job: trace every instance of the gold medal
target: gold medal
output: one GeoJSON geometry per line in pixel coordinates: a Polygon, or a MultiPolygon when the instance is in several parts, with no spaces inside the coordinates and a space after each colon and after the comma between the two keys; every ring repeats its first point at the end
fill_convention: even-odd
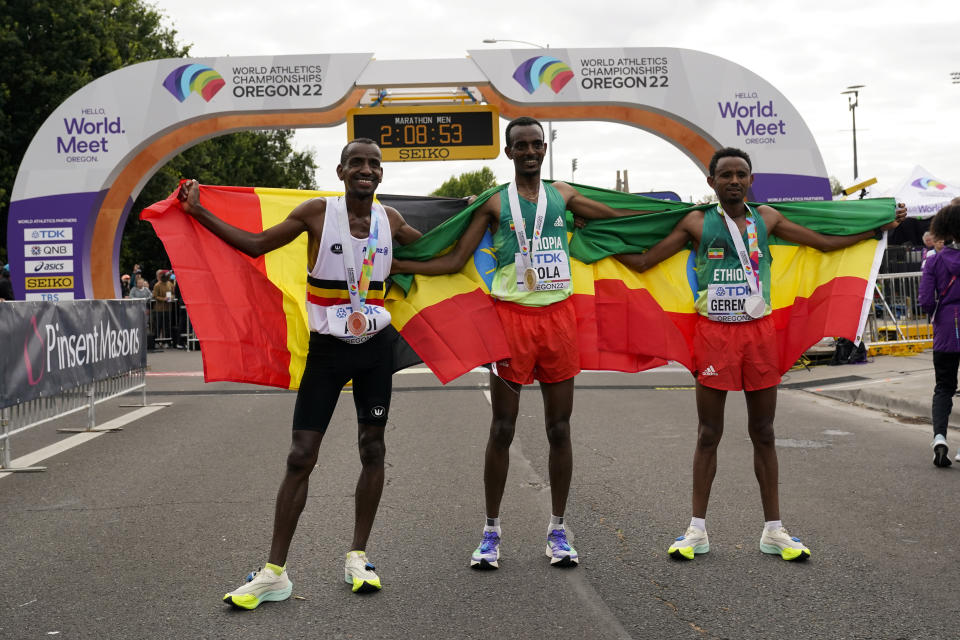
{"type": "Polygon", "coordinates": [[[359,311],[353,311],[347,318],[347,330],[354,336],[359,337],[363,335],[367,327],[367,321],[365,315],[359,311]]]}
{"type": "Polygon", "coordinates": [[[538,279],[536,270],[532,267],[527,267],[524,272],[524,282],[526,287],[528,291],[534,291],[538,283],[538,279]]]}

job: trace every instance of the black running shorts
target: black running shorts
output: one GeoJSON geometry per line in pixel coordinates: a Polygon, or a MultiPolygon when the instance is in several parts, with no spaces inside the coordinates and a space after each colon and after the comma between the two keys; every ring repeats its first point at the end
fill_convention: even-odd
{"type": "Polygon", "coordinates": [[[382,331],[366,342],[359,344],[350,344],[329,335],[311,332],[305,370],[298,391],[293,420],[293,430],[326,431],[342,390],[348,381],[352,379],[352,393],[359,423],[383,426],[387,423],[392,386],[393,350],[389,335],[382,331]]]}

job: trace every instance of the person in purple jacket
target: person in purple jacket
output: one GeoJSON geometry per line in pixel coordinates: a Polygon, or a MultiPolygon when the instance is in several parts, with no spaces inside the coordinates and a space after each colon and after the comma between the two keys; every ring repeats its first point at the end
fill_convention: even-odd
{"type": "MultiPolygon", "coordinates": [[[[957,391],[960,362],[960,199],[954,199],[950,204],[940,210],[932,220],[931,229],[933,235],[944,240],[944,248],[925,261],[920,282],[918,301],[921,309],[930,316],[933,329],[933,361],[935,372],[935,384],[932,401],[934,465],[945,468],[951,465],[946,437],[949,418],[953,407],[953,395],[957,391]]],[[[960,453],[955,459],[960,463],[960,453]]]]}

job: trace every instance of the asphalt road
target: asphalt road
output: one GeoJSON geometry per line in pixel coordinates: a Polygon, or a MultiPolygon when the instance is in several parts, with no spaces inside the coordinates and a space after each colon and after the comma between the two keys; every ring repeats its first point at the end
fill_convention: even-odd
{"type": "MultiPolygon", "coordinates": [[[[398,374],[387,430],[387,484],[368,551],[384,583],[383,592],[357,597],[342,580],[342,566],[352,527],[353,489],[359,469],[353,405],[346,393],[326,437],[288,563],[295,597],[247,612],[224,606],[220,597],[266,560],[276,490],[282,475],[294,395],[242,385],[205,383],[193,373],[201,369],[198,353],[170,352],[150,355],[149,401],[173,403],[147,417],[46,460],[47,472],[0,476],[0,638],[781,638],[960,638],[960,595],[956,515],[960,510],[960,472],[934,468],[927,456],[916,455],[929,441],[930,427],[796,389],[781,390],[777,421],[782,513],[786,526],[813,550],[809,563],[788,563],[758,551],[762,517],[741,395],[731,394],[708,522],[712,551],[690,563],[669,560],[665,549],[685,528],[690,516],[690,467],[696,424],[690,375],[671,369],[641,374],[585,373],[578,380],[574,419],[575,470],[567,516],[582,562],[575,570],[551,569],[543,553],[549,506],[542,404],[536,387],[525,389],[502,515],[504,542],[500,571],[480,573],[467,568],[483,524],[482,459],[489,419],[485,374],[472,373],[443,388],[427,373],[398,374]]],[[[31,430],[14,440],[15,456],[64,438],[54,427],[82,421],[79,415],[31,430]]],[[[114,400],[97,409],[100,423],[130,411],[114,400]]],[[[796,383],[815,373],[796,372],[786,382],[796,383]]]]}

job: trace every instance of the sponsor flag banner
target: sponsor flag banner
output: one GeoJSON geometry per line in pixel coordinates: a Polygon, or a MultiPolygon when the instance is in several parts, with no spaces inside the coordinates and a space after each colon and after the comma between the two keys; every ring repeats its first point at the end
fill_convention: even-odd
{"type": "MultiPolygon", "coordinates": [[[[304,300],[306,285],[306,236],[264,257],[252,259],[229,247],[184,213],[174,195],[144,210],[142,217],[151,221],[167,248],[203,352],[206,380],[234,380],[296,389],[302,372],[308,338],[304,300]]],[[[639,371],[673,360],[692,368],[690,346],[694,321],[692,257],[686,250],[643,274],[636,274],[611,258],[612,254],[645,250],[664,237],[693,205],[574,185],[583,194],[614,207],[649,212],[639,216],[592,222],[571,236],[573,300],[579,321],[581,368],[639,371]]],[[[479,365],[510,357],[508,347],[489,294],[495,264],[489,232],[461,272],[443,276],[395,275],[385,303],[403,340],[398,342],[396,369],[422,359],[444,384],[479,365]]],[[[781,364],[828,334],[855,338],[865,301],[870,299],[879,243],[867,240],[849,249],[828,254],[780,243],[774,250],[774,307],[781,339],[781,364]]],[[[435,228],[411,245],[395,248],[396,258],[425,260],[450,250],[465,230],[478,206],[507,186],[503,184],[484,193],[464,209],[460,200],[380,196],[380,202],[418,213],[407,220],[417,228],[435,228]]],[[[202,186],[203,204],[232,224],[256,232],[280,222],[300,201],[332,192],[202,186]]],[[[792,219],[824,233],[843,234],[872,229],[893,219],[893,199],[870,201],[780,203],[776,206],[792,219]]],[[[568,231],[575,229],[568,212],[568,231]]]]}
{"type": "Polygon", "coordinates": [[[67,302],[8,302],[0,305],[0,333],[4,338],[0,353],[0,409],[43,397],[52,396],[64,391],[146,366],[146,312],[143,302],[112,300],[84,300],[67,302]]]}

